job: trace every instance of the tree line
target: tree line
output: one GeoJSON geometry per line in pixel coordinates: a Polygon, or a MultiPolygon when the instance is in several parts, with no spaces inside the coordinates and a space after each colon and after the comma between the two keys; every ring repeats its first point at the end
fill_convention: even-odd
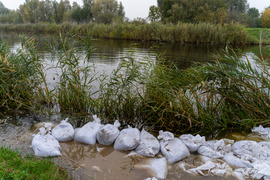
{"type": "MultiPolygon", "coordinates": [[[[260,14],[258,9],[249,7],[247,0],[157,0],[157,6],[150,6],[149,11],[148,20],[152,22],[173,23],[173,24],[182,23],[199,23],[203,22],[217,24],[239,23],[247,27],[270,27],[270,7],[260,14]]],[[[58,2],[55,0],[25,0],[24,4],[20,5],[17,10],[11,10],[5,7],[3,3],[0,0],[0,23],[8,23],[13,24],[47,22],[61,24],[59,23],[68,22],[85,23],[92,22],[108,24],[114,22],[130,22],[125,16],[124,8],[121,2],[119,3],[115,0],[83,0],[83,5],[81,6],[74,1],[72,5],[69,0],[61,0],[58,2]]],[[[131,22],[139,24],[147,22],[146,19],[137,18],[131,22]]]]}
{"type": "MultiPolygon", "coordinates": [[[[161,21],[165,23],[173,23],[175,24],[179,22],[189,23],[210,22],[208,23],[221,24],[228,23],[237,22],[248,27],[266,27],[262,21],[261,17],[264,17],[266,12],[268,12],[268,7],[260,16],[259,10],[255,8],[249,8],[249,5],[246,0],[157,0],[157,6],[151,6],[149,10],[149,14],[148,18],[152,21],[161,21]]],[[[270,26],[270,21],[268,23],[270,26]]]]}
{"type": "Polygon", "coordinates": [[[119,21],[124,19],[125,15],[124,8],[121,2],[119,3],[115,0],[83,0],[83,5],[81,6],[75,2],[71,5],[69,0],[62,0],[58,2],[54,0],[25,0],[25,3],[19,6],[18,10],[10,10],[4,6],[4,4],[0,1],[0,23],[33,23],[44,22],[57,23],[57,24],[65,22],[75,22],[79,23],[94,22],[109,24],[115,19],[119,21]]]}

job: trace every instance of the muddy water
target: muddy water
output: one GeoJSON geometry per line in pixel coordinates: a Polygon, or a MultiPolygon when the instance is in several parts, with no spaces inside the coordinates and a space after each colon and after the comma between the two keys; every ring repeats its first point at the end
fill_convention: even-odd
{"type": "MultiPolygon", "coordinates": [[[[119,151],[114,149],[113,146],[103,146],[98,144],[94,145],[87,145],[74,141],[69,142],[64,142],[60,143],[62,150],[62,157],[53,158],[53,160],[69,170],[72,176],[72,179],[79,180],[87,180],[92,179],[101,180],[99,179],[109,180],[116,179],[123,180],[127,179],[132,180],[139,180],[148,178],[153,176],[151,171],[145,169],[141,169],[135,165],[143,164],[147,159],[141,156],[129,156],[130,151],[119,151]]],[[[12,148],[19,148],[22,154],[34,153],[31,147],[32,135],[37,133],[39,127],[45,123],[39,121],[49,121],[54,122],[55,125],[59,123],[59,117],[53,118],[29,116],[21,117],[8,117],[0,119],[0,144],[8,146],[12,148]]],[[[205,177],[195,176],[185,173],[179,168],[177,162],[176,164],[169,166],[169,171],[166,179],[170,180],[179,179],[191,180],[196,179],[200,180],[205,179],[209,180],[213,179],[235,179],[232,177],[219,177],[215,176],[211,177],[205,177]]],[[[192,155],[184,161],[190,164],[197,165],[201,162],[197,160],[196,155],[192,155]]],[[[160,158],[163,155],[159,154],[160,158]]]]}

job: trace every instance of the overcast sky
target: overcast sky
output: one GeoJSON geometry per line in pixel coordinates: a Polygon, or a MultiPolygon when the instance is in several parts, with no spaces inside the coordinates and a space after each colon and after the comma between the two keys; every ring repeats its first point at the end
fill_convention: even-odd
{"type": "MultiPolygon", "coordinates": [[[[149,8],[152,5],[157,5],[157,0],[116,0],[119,2],[121,1],[124,7],[126,15],[127,18],[133,19],[139,17],[144,18],[148,16],[149,8]]],[[[270,6],[270,0],[248,0],[250,7],[254,7],[258,9],[261,13],[266,7],[270,6]]],[[[24,0],[0,0],[5,6],[6,7],[10,9],[16,9],[22,4],[26,1],[24,0]]],[[[78,4],[82,5],[82,0],[70,0],[71,4],[75,1],[79,3],[78,4]]],[[[61,0],[56,0],[59,1],[61,0]]]]}

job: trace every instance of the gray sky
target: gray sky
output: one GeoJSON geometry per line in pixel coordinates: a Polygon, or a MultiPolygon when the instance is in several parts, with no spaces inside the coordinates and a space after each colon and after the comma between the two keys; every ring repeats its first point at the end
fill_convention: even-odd
{"type": "MultiPolygon", "coordinates": [[[[126,13],[126,17],[133,19],[138,17],[145,18],[148,16],[149,8],[151,5],[155,5],[157,4],[157,0],[116,0],[119,2],[121,1],[124,7],[126,13]]],[[[266,7],[270,6],[270,0],[248,0],[250,7],[254,7],[258,9],[261,13],[266,7]]],[[[0,0],[5,6],[6,7],[10,9],[16,9],[22,4],[26,1],[24,0],[0,0]]],[[[70,0],[71,4],[74,1],[78,2],[78,4],[82,5],[82,0],[70,0]]],[[[56,0],[58,1],[60,0],[56,0]]]]}

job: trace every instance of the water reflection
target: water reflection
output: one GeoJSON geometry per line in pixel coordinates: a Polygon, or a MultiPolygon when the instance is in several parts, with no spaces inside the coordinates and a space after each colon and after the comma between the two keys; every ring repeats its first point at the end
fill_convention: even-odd
{"type": "MultiPolygon", "coordinates": [[[[153,60],[161,56],[166,57],[168,61],[174,62],[180,69],[185,69],[195,63],[212,62],[215,60],[214,55],[224,53],[225,45],[217,46],[213,46],[206,44],[200,44],[196,45],[192,44],[175,44],[151,42],[138,42],[121,40],[93,39],[92,43],[94,50],[89,61],[89,63],[97,65],[97,71],[104,71],[108,74],[118,66],[120,59],[131,56],[139,60],[144,59],[147,57],[153,60]]],[[[29,37],[35,37],[38,52],[43,53],[42,57],[53,62],[53,61],[57,60],[57,52],[61,48],[56,46],[55,52],[50,48],[52,44],[56,44],[60,42],[58,36],[46,35],[26,35],[29,37]]],[[[244,46],[242,47],[236,47],[233,49],[237,52],[241,51],[249,55],[255,55],[260,56],[260,51],[265,58],[269,58],[269,46],[265,46],[260,50],[259,46],[244,46]]],[[[19,36],[13,33],[5,33],[1,32],[0,39],[8,41],[11,45],[13,50],[21,46],[19,36]]],[[[82,49],[77,54],[81,59],[85,59],[84,55],[86,51],[84,46],[74,40],[73,42],[69,42],[66,44],[70,47],[74,45],[82,49]]]]}

